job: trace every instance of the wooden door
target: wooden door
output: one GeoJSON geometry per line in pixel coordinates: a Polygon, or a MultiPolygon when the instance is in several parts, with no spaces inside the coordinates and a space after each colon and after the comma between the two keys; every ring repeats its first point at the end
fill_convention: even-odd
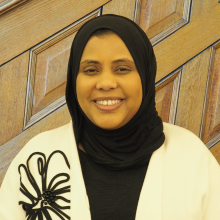
{"type": "Polygon", "coordinates": [[[201,0],[169,0],[165,1],[147,0],[137,1],[137,11],[135,20],[150,38],[154,48],[158,64],[156,83],[157,96],[156,99],[158,111],[164,121],[186,128],[196,134],[206,145],[211,151],[220,164],[220,40],[220,21],[220,3],[216,0],[205,1],[201,0]]]}
{"type": "Polygon", "coordinates": [[[206,1],[200,0],[169,0],[165,1],[149,0],[73,0],[14,0],[10,1],[0,1],[0,114],[0,185],[10,163],[16,155],[29,140],[39,133],[68,123],[70,119],[64,97],[66,74],[70,45],[78,29],[84,22],[93,17],[109,13],[118,14],[132,19],[140,25],[151,39],[154,47],[158,63],[158,69],[156,81],[157,94],[156,98],[158,111],[163,120],[186,128],[198,135],[220,162],[220,102],[218,98],[220,89],[220,77],[218,69],[220,65],[220,52],[219,48],[220,4],[215,0],[206,1]]]}

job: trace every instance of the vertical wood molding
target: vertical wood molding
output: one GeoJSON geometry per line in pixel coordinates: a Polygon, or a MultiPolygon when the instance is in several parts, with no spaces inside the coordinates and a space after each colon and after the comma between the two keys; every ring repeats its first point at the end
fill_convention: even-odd
{"type": "Polygon", "coordinates": [[[202,118],[204,102],[207,84],[207,81],[210,61],[211,49],[209,48],[197,56],[193,59],[188,62],[183,66],[181,82],[178,103],[177,112],[175,124],[189,130],[198,136],[199,136],[200,132],[202,118]]]}
{"type": "Polygon", "coordinates": [[[160,117],[162,118],[163,122],[167,122],[172,123],[172,119],[174,118],[175,120],[175,114],[176,110],[177,102],[179,87],[179,83],[181,74],[181,70],[179,70],[175,72],[170,76],[164,79],[164,80],[157,84],[155,89],[156,93],[155,102],[156,100],[156,108],[160,117]]]}
{"type": "MultiPolygon", "coordinates": [[[[203,137],[203,131],[205,124],[205,116],[207,109],[207,97],[208,99],[207,95],[209,87],[210,79],[210,73],[212,72],[213,68],[213,57],[214,51],[213,47],[211,47],[209,66],[207,80],[206,84],[206,88],[204,102],[203,106],[202,117],[199,136],[204,142],[203,137]]],[[[209,149],[211,146],[211,145],[207,143],[206,142],[206,145],[209,149]]]]}
{"type": "Polygon", "coordinates": [[[175,123],[177,108],[179,93],[181,79],[182,73],[182,69],[174,73],[175,79],[174,78],[173,89],[171,102],[169,118],[169,123],[174,124],[175,124],[175,123]]]}
{"type": "Polygon", "coordinates": [[[220,64],[220,41],[213,46],[212,55],[210,61],[211,62],[210,67],[208,85],[205,104],[205,108],[204,112],[202,129],[201,133],[201,137],[204,143],[210,148],[220,140],[220,102],[219,98],[220,92],[220,74],[219,76],[220,67],[219,62],[220,64]]]}
{"type": "Polygon", "coordinates": [[[30,60],[28,78],[28,83],[26,101],[25,111],[24,124],[24,129],[28,128],[52,112],[59,108],[63,105],[65,104],[65,97],[63,96],[50,104],[48,106],[44,106],[44,108],[33,115],[32,116],[32,111],[34,99],[35,78],[36,68],[37,57],[40,53],[53,45],[77,31],[84,23],[93,18],[100,15],[100,9],[99,9],[94,12],[83,18],[62,31],[30,50],[30,60]]]}
{"type": "Polygon", "coordinates": [[[134,18],[134,22],[138,24],[138,26],[140,22],[141,8],[142,0],[136,0],[135,5],[134,18]]]}
{"type": "Polygon", "coordinates": [[[0,2],[0,15],[8,11],[9,10],[10,10],[15,7],[24,2],[28,0],[4,0],[0,2]]]}

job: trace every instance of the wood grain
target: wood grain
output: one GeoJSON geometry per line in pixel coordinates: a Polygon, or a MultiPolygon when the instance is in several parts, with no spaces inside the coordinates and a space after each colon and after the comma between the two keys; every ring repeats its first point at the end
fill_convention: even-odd
{"type": "Polygon", "coordinates": [[[76,32],[61,40],[47,48],[40,53],[36,55],[36,63],[34,79],[34,100],[32,112],[32,115],[43,109],[47,105],[51,103],[65,94],[65,85],[61,87],[63,88],[61,92],[60,86],[66,82],[67,70],[68,63],[71,45],[76,32]]]}
{"type": "Polygon", "coordinates": [[[172,94],[173,85],[173,81],[170,82],[159,90],[160,91],[157,91],[155,99],[156,103],[156,109],[163,122],[168,122],[169,120],[170,107],[172,94]]]}
{"type": "Polygon", "coordinates": [[[0,147],[0,159],[1,157],[0,164],[0,185],[11,162],[14,158],[28,141],[32,138],[38,134],[43,132],[49,130],[56,128],[68,123],[71,119],[69,112],[66,105],[57,110],[53,113],[23,132],[22,133],[0,147]]]}
{"type": "Polygon", "coordinates": [[[24,2],[28,0],[4,0],[0,2],[0,15],[8,11],[9,10],[10,10],[15,7],[24,2]]]}
{"type": "Polygon", "coordinates": [[[1,120],[0,127],[0,146],[6,142],[17,135],[22,132],[23,124],[25,103],[26,89],[28,69],[29,57],[29,52],[26,52],[8,63],[0,67],[0,122],[1,120]]]}
{"type": "Polygon", "coordinates": [[[0,30],[4,30],[0,32],[0,49],[1,53],[0,60],[0,65],[6,62],[16,56],[32,47],[45,39],[71,24],[77,20],[93,11],[100,7],[104,4],[110,0],[95,0],[97,1],[89,0],[66,1],[54,0],[40,0],[29,0],[17,7],[1,15],[0,24],[0,30]]]}
{"type": "MultiPolygon", "coordinates": [[[[189,9],[189,4],[190,4],[189,0],[183,0],[179,1],[173,0],[169,0],[162,2],[154,0],[148,1],[150,0],[143,0],[142,2],[140,18],[140,22],[139,24],[141,28],[145,31],[149,38],[153,38],[157,36],[156,35],[160,34],[160,38],[162,39],[177,30],[182,26],[187,23],[189,12],[190,11],[185,9],[189,9]],[[186,15],[185,17],[185,11],[187,11],[186,15]]],[[[151,39],[152,43],[155,44],[154,41],[158,42],[160,40],[158,39],[151,39]]]]}
{"type": "Polygon", "coordinates": [[[175,98],[172,96],[175,96],[178,91],[174,91],[173,89],[178,90],[178,88],[175,84],[177,83],[178,85],[178,82],[176,82],[176,79],[179,78],[180,71],[178,71],[172,74],[168,77],[158,84],[157,84],[155,89],[156,93],[155,99],[156,105],[156,109],[158,113],[158,114],[162,119],[163,122],[170,122],[170,115],[171,107],[177,108],[174,102],[178,101],[176,100],[177,99],[173,100],[175,98]],[[171,105],[172,103],[172,107],[171,105]]]}
{"type": "Polygon", "coordinates": [[[180,88],[176,120],[175,124],[191,131],[198,136],[200,136],[200,130],[202,118],[204,101],[205,100],[205,96],[207,80],[209,70],[209,66],[211,51],[211,49],[209,48],[201,54],[196,57],[183,66],[181,83],[180,88]]]}
{"type": "Polygon", "coordinates": [[[215,146],[210,149],[211,152],[218,162],[220,165],[220,142],[218,142],[215,146]]]}
{"type": "Polygon", "coordinates": [[[71,45],[76,33],[81,26],[87,21],[91,19],[100,15],[100,10],[96,10],[95,12],[91,13],[83,18],[57,33],[57,34],[49,38],[41,43],[30,50],[30,61],[28,77],[28,84],[26,100],[25,114],[24,127],[25,129],[38,121],[58,108],[63,105],[63,101],[57,101],[64,96],[65,92],[67,69],[69,57],[70,49],[71,45]]]}
{"type": "Polygon", "coordinates": [[[163,4],[162,5],[160,1],[153,0],[152,2],[148,1],[150,5],[151,10],[149,11],[147,11],[145,12],[150,14],[150,18],[148,24],[148,28],[153,26],[157,24],[168,17],[176,12],[176,10],[180,4],[179,3],[185,2],[182,0],[183,1],[172,0],[168,0],[163,2],[163,4]]]}
{"type": "Polygon", "coordinates": [[[179,95],[179,91],[181,79],[182,73],[182,69],[177,70],[175,73],[173,73],[174,78],[175,77],[173,81],[173,87],[171,103],[170,105],[169,120],[168,122],[172,124],[175,124],[176,115],[178,100],[179,95]]]}
{"type": "Polygon", "coordinates": [[[135,0],[113,0],[103,6],[103,14],[114,14],[123,16],[128,18],[132,20],[134,20],[135,1],[135,0]]]}
{"type": "Polygon", "coordinates": [[[220,43],[217,43],[213,48],[212,60],[210,73],[209,76],[209,84],[207,93],[205,113],[204,114],[204,119],[202,135],[202,140],[206,143],[220,133],[220,99],[219,101],[220,93],[220,73],[219,75],[220,69],[220,43]]]}
{"type": "Polygon", "coordinates": [[[136,0],[135,2],[135,6],[134,17],[133,21],[138,24],[140,23],[140,18],[141,10],[142,0],[136,0]]]}
{"type": "Polygon", "coordinates": [[[211,12],[213,8],[214,7],[218,4],[218,0],[213,0],[209,1],[205,0],[193,0],[192,2],[191,11],[191,15],[190,20],[191,22],[199,18],[201,18],[201,15],[205,14],[203,13],[211,12]]]}
{"type": "Polygon", "coordinates": [[[37,113],[38,113],[49,105],[57,100],[62,97],[65,93],[66,86],[66,82],[62,84],[52,91],[46,94],[42,97],[42,101],[41,99],[37,104],[38,105],[34,105],[34,109],[33,107],[31,117],[37,113]]]}
{"type": "Polygon", "coordinates": [[[163,78],[168,74],[173,71],[192,58],[219,39],[220,37],[219,28],[220,30],[220,4],[216,5],[212,11],[205,14],[199,18],[188,24],[176,32],[165,40],[156,45],[154,49],[158,63],[158,69],[156,78],[156,82],[163,78]]]}

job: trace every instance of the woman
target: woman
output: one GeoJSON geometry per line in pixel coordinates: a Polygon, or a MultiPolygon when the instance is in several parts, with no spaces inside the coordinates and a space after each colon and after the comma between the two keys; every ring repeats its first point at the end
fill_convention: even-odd
{"type": "Polygon", "coordinates": [[[32,139],[22,150],[12,163],[3,182],[0,194],[0,219],[35,219],[78,219],[82,220],[119,219],[186,220],[218,220],[220,215],[220,168],[216,160],[200,140],[192,133],[182,128],[162,122],[155,109],[155,89],[156,61],[152,47],[144,32],[133,22],[126,18],[114,15],[105,15],[93,19],[84,24],[78,32],[73,42],[69,62],[66,92],[66,99],[73,123],[61,127],[41,134],[32,139]]]}

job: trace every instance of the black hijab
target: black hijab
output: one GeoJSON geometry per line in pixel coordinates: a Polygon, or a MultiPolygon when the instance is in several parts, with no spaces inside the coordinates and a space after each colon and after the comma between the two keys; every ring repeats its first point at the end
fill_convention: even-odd
{"type": "Polygon", "coordinates": [[[81,143],[87,154],[96,162],[111,169],[118,170],[141,166],[148,163],[153,152],[159,148],[163,144],[165,137],[163,131],[163,125],[161,119],[158,115],[155,106],[155,87],[156,65],[156,60],[152,46],[144,31],[134,22],[124,17],[109,14],[100,16],[86,22],[80,29],[76,35],[72,44],[68,67],[66,93],[66,100],[73,122],[73,127],[77,146],[81,143]],[[76,80],[81,58],[84,48],[92,34],[97,30],[102,28],[111,30],[117,34],[124,42],[131,54],[141,78],[143,93],[142,103],[138,111],[129,122],[120,128],[113,130],[106,130],[99,127],[94,124],[89,120],[80,107],[77,100],[76,87],[76,80]]]}

